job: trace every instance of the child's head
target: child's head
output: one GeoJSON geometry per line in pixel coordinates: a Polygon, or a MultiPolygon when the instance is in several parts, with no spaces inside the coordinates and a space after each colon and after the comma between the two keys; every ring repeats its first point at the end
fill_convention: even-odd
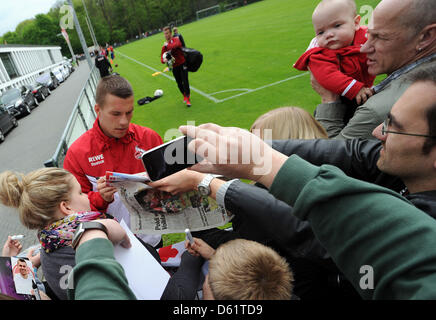
{"type": "Polygon", "coordinates": [[[209,266],[208,283],[214,298],[220,300],[290,300],[292,293],[292,287],[293,275],[285,259],[280,256],[272,249],[256,242],[242,239],[237,239],[225,243],[218,247],[214,254],[209,261],[209,266]]]}
{"type": "Polygon", "coordinates": [[[332,49],[337,49],[351,45],[353,41],[355,33],[360,27],[360,17],[357,13],[355,1],[353,0],[323,0],[317,6],[312,16],[312,20],[315,31],[318,44],[320,47],[332,49]]]}
{"type": "Polygon", "coordinates": [[[74,176],[66,170],[58,168],[46,168],[33,171],[26,175],[7,171],[0,174],[0,202],[7,206],[18,208],[22,224],[30,229],[41,229],[53,222],[67,215],[77,212],[90,210],[90,206],[88,198],[86,194],[82,194],[80,185],[74,176]]]}
{"type": "Polygon", "coordinates": [[[313,116],[303,109],[298,107],[282,107],[271,110],[260,116],[253,124],[250,129],[250,131],[257,135],[259,133],[261,139],[269,138],[276,140],[301,139],[315,139],[328,138],[327,134],[324,128],[315,120],[313,116]],[[264,136],[265,129],[270,129],[272,133],[271,137],[264,136]],[[260,130],[256,133],[256,129],[260,130]]]}

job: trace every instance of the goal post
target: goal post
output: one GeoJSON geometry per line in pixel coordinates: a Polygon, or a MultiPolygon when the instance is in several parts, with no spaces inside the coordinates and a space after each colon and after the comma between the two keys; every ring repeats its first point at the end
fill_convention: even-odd
{"type": "Polygon", "coordinates": [[[219,14],[221,11],[220,5],[216,5],[211,7],[210,7],[200,10],[199,10],[196,12],[197,20],[211,16],[217,14],[219,14]]]}
{"type": "Polygon", "coordinates": [[[227,11],[232,10],[239,7],[239,3],[237,2],[233,2],[229,4],[226,4],[224,7],[224,11],[227,11]]]}

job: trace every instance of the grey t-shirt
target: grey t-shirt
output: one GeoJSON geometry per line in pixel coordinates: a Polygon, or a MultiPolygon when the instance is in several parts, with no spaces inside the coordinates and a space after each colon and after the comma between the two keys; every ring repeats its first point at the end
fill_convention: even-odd
{"type": "Polygon", "coordinates": [[[48,284],[57,297],[61,300],[68,300],[67,294],[68,284],[68,276],[70,272],[71,272],[75,265],[75,251],[69,246],[58,249],[50,253],[46,253],[45,251],[41,251],[41,265],[44,276],[48,284]]]}

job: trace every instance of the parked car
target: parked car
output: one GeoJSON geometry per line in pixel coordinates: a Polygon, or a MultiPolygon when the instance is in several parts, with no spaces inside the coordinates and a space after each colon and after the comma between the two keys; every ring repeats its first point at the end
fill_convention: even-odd
{"type": "Polygon", "coordinates": [[[25,84],[22,88],[22,93],[27,91],[27,90],[31,91],[38,101],[39,102],[41,102],[45,100],[51,93],[50,89],[44,85],[39,84],[35,82],[36,83],[29,84],[25,84]]]}
{"type": "Polygon", "coordinates": [[[64,64],[60,66],[61,71],[65,80],[70,76],[70,71],[68,67],[64,64]]]}
{"type": "Polygon", "coordinates": [[[65,79],[63,73],[61,69],[62,68],[58,66],[54,68],[51,71],[56,77],[58,79],[59,83],[65,82],[64,81],[65,79]]]}
{"type": "Polygon", "coordinates": [[[56,89],[59,85],[59,81],[55,75],[54,76],[53,72],[45,72],[41,74],[40,74],[36,80],[37,83],[40,84],[44,85],[50,89],[51,90],[52,90],[56,89]]]}
{"type": "Polygon", "coordinates": [[[64,63],[64,67],[65,65],[68,69],[70,73],[70,74],[75,71],[75,69],[72,64],[72,59],[68,59],[70,60],[65,60],[64,63]]]}
{"type": "Polygon", "coordinates": [[[9,113],[16,117],[30,114],[32,109],[39,105],[37,100],[30,91],[23,96],[22,91],[16,88],[12,88],[3,93],[0,99],[0,105],[5,106],[9,113]]]}
{"type": "Polygon", "coordinates": [[[21,90],[21,95],[24,100],[25,103],[32,109],[37,108],[35,107],[39,106],[39,102],[37,98],[35,96],[32,91],[25,89],[27,90],[23,90],[23,87],[21,90]]]}
{"type": "Polygon", "coordinates": [[[0,143],[4,141],[5,140],[5,136],[9,131],[18,126],[18,122],[15,117],[8,112],[6,108],[0,106],[0,143]]]}

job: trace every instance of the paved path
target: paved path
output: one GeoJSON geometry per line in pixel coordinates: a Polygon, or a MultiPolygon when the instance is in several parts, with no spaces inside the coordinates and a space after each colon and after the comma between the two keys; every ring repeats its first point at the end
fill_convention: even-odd
{"type": "MultiPolygon", "coordinates": [[[[45,101],[41,102],[39,107],[33,109],[31,114],[23,118],[19,119],[19,126],[13,130],[6,136],[6,140],[0,145],[0,172],[7,170],[11,170],[19,172],[27,173],[33,170],[44,167],[44,162],[50,158],[55,151],[71,113],[74,106],[81,91],[84,86],[89,74],[89,68],[85,60],[68,79],[56,89],[52,91],[52,93],[45,101]]],[[[27,236],[21,241],[24,249],[38,243],[36,236],[36,231],[28,230],[20,223],[17,209],[6,207],[0,204],[0,247],[2,248],[4,243],[8,235],[21,234],[27,236]]]]}

